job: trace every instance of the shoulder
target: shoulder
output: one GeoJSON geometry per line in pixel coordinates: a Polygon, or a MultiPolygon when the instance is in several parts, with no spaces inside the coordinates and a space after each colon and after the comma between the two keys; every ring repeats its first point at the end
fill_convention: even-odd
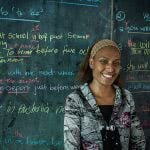
{"type": "Polygon", "coordinates": [[[82,95],[80,88],[82,87],[82,85],[80,86],[69,94],[68,95],[66,98],[66,103],[71,103],[69,104],[73,103],[71,104],[75,103],[74,104],[76,103],[78,105],[79,105],[83,102],[81,101],[82,97],[81,95],[82,95]]]}
{"type": "Polygon", "coordinates": [[[123,91],[127,99],[133,99],[133,95],[132,92],[126,89],[123,89],[123,91]]]}
{"type": "Polygon", "coordinates": [[[88,84],[86,83],[85,83],[81,85],[68,95],[67,98],[80,98],[84,95],[89,92],[88,84]]]}
{"type": "Polygon", "coordinates": [[[124,88],[122,89],[124,93],[128,100],[129,99],[132,97],[132,93],[128,90],[124,88]]]}
{"type": "Polygon", "coordinates": [[[127,103],[131,103],[132,100],[133,102],[133,94],[128,90],[122,87],[121,87],[114,85],[114,86],[117,91],[118,95],[121,95],[121,99],[125,100],[127,103]]]}
{"type": "Polygon", "coordinates": [[[133,94],[131,93],[132,92],[124,88],[120,89],[122,90],[122,94],[124,98],[130,106],[134,105],[132,106],[136,105],[134,104],[135,102],[134,101],[133,94]]]}

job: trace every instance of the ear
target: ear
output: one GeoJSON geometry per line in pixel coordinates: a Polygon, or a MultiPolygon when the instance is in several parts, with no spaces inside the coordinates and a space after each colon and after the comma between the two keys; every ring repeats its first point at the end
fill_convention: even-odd
{"type": "Polygon", "coordinates": [[[89,65],[91,69],[93,69],[93,65],[94,63],[93,58],[89,58],[89,65]]]}

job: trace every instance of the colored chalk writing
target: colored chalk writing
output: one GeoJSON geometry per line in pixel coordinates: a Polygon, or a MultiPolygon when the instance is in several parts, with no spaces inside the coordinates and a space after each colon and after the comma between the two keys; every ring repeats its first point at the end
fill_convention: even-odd
{"type": "MultiPolygon", "coordinates": [[[[115,37],[114,37],[121,47],[122,59],[123,62],[122,65],[123,66],[122,71],[123,79],[125,87],[132,92],[137,107],[137,111],[140,117],[142,124],[142,125],[145,130],[149,130],[150,124],[149,114],[150,108],[149,108],[150,86],[150,58],[149,60],[150,54],[150,28],[149,24],[150,16],[148,5],[150,4],[147,0],[144,0],[144,4],[140,1],[124,1],[116,3],[115,22],[115,26],[114,30],[115,34],[115,37]],[[138,2],[138,6],[136,5],[138,2]],[[138,11],[134,10],[137,9],[138,11]]],[[[149,138],[148,132],[145,132],[147,142],[147,146],[146,150],[150,148],[148,142],[149,144],[149,138]]]]}
{"type": "Polygon", "coordinates": [[[0,68],[0,149],[7,150],[15,149],[38,150],[63,150],[63,120],[65,99],[68,94],[69,93],[79,87],[79,85],[76,81],[76,75],[81,61],[87,52],[90,45],[95,41],[101,38],[110,37],[111,25],[112,23],[110,11],[111,1],[93,0],[78,0],[74,1],[68,0],[49,0],[37,1],[33,0],[27,1],[20,1],[16,0],[12,1],[1,0],[0,3],[0,68]]]}

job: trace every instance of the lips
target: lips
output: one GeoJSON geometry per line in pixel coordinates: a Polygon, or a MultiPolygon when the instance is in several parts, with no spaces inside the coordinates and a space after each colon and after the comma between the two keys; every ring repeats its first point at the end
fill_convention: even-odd
{"type": "Polygon", "coordinates": [[[104,77],[108,79],[110,79],[114,76],[113,75],[107,74],[103,74],[104,77]]]}

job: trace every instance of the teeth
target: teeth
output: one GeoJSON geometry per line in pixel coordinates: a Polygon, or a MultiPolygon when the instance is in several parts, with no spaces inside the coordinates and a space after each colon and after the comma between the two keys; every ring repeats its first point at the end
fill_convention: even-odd
{"type": "Polygon", "coordinates": [[[102,75],[107,78],[112,78],[112,75],[104,74],[102,75]]]}

